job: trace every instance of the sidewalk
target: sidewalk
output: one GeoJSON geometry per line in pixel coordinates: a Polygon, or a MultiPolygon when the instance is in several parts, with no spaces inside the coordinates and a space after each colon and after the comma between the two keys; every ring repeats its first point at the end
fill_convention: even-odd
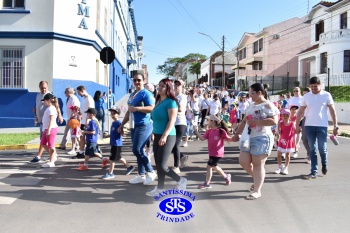
{"type": "MultiPolygon", "coordinates": [[[[32,149],[38,149],[40,144],[40,138],[36,138],[36,139],[30,141],[22,145],[13,145],[9,146],[5,145],[4,146],[0,145],[0,150],[9,150],[32,149]]],[[[0,128],[0,134],[3,133],[20,133],[39,132],[39,128],[37,127],[30,127],[26,128],[0,128]]],[[[127,106],[127,101],[129,97],[130,94],[127,94],[120,100],[115,104],[122,109],[121,114],[119,118],[120,121],[122,121],[125,115],[123,108],[126,112],[127,106]]],[[[60,146],[60,144],[62,140],[64,134],[65,126],[60,126],[59,129],[58,133],[56,137],[55,144],[56,147],[60,146]]],[[[110,130],[111,120],[108,110],[106,110],[106,130],[108,131],[110,130]]],[[[109,144],[109,137],[107,138],[99,139],[98,143],[101,144],[109,144]]],[[[71,143],[69,139],[68,141],[67,148],[71,148],[71,143]]],[[[128,125],[125,126],[128,128],[128,125]]]]}

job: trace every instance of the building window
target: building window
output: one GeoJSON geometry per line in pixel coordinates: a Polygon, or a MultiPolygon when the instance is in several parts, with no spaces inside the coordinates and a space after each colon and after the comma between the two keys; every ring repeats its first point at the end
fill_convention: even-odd
{"type": "Polygon", "coordinates": [[[262,70],[262,62],[253,62],[252,66],[253,70],[262,70]]]}
{"type": "Polygon", "coordinates": [[[238,56],[238,60],[241,60],[246,58],[246,47],[244,48],[240,50],[239,49],[238,56]]]}
{"type": "Polygon", "coordinates": [[[253,54],[258,53],[258,47],[259,49],[258,41],[255,41],[253,44],[253,54]]]}
{"type": "Polygon", "coordinates": [[[320,73],[322,74],[327,72],[327,52],[323,53],[321,53],[320,56],[320,73]]]}
{"type": "Polygon", "coordinates": [[[263,38],[262,38],[260,39],[259,40],[259,52],[263,50],[263,38]]]}
{"type": "Polygon", "coordinates": [[[350,50],[345,50],[344,53],[344,59],[343,72],[350,72],[350,50]]]}
{"type": "Polygon", "coordinates": [[[315,41],[319,41],[320,36],[324,31],[324,21],[321,21],[317,24],[315,24],[315,41]]]}
{"type": "Polygon", "coordinates": [[[263,50],[263,38],[262,38],[258,40],[253,43],[253,54],[255,54],[263,50]]]}
{"type": "Polygon", "coordinates": [[[0,47],[0,71],[1,73],[0,88],[23,88],[24,74],[24,48],[22,47],[0,47]]]}
{"type": "Polygon", "coordinates": [[[246,57],[246,46],[243,50],[243,59],[247,58],[246,57]]]}
{"type": "Polygon", "coordinates": [[[25,8],[25,0],[3,0],[3,8],[25,8]]]}
{"type": "Polygon", "coordinates": [[[340,16],[340,29],[347,29],[347,12],[346,12],[342,14],[340,16]]]}

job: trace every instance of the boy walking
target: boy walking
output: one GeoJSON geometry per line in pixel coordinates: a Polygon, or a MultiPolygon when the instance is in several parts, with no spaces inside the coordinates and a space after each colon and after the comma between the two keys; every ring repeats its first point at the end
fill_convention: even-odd
{"type": "Polygon", "coordinates": [[[111,113],[111,117],[113,121],[110,131],[110,136],[111,154],[109,158],[110,164],[109,170],[108,170],[106,174],[101,177],[103,179],[109,179],[114,178],[114,174],[113,173],[115,165],[115,161],[120,161],[127,168],[125,174],[125,175],[129,175],[134,169],[134,167],[127,163],[127,161],[121,156],[122,140],[122,136],[119,132],[118,134],[118,129],[122,122],[118,119],[121,112],[119,108],[115,106],[114,106],[109,109],[111,113]]]}
{"type": "Polygon", "coordinates": [[[88,170],[88,162],[90,157],[96,156],[102,160],[102,164],[101,167],[103,168],[107,165],[109,160],[108,158],[104,158],[100,152],[99,147],[98,149],[97,141],[99,133],[99,129],[98,125],[97,120],[95,117],[97,113],[96,109],[94,108],[90,108],[84,113],[87,113],[87,127],[85,131],[82,131],[82,134],[86,136],[85,139],[86,144],[85,153],[85,159],[84,164],[80,164],[78,169],[79,171],[88,170]]]}

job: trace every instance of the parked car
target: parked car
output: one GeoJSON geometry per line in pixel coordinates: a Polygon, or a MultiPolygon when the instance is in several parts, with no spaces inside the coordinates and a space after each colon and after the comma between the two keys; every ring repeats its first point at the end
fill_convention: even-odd
{"type": "Polygon", "coordinates": [[[236,101],[238,101],[241,96],[245,95],[245,96],[249,93],[246,91],[240,91],[236,96],[236,101]]]}

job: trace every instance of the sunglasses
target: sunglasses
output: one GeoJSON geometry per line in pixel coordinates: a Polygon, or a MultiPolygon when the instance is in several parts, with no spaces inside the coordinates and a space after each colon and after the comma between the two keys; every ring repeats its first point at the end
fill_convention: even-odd
{"type": "Polygon", "coordinates": [[[143,80],[141,79],[133,79],[133,82],[141,82],[143,80]]]}
{"type": "Polygon", "coordinates": [[[294,92],[300,92],[298,90],[294,90],[294,92]]]}

